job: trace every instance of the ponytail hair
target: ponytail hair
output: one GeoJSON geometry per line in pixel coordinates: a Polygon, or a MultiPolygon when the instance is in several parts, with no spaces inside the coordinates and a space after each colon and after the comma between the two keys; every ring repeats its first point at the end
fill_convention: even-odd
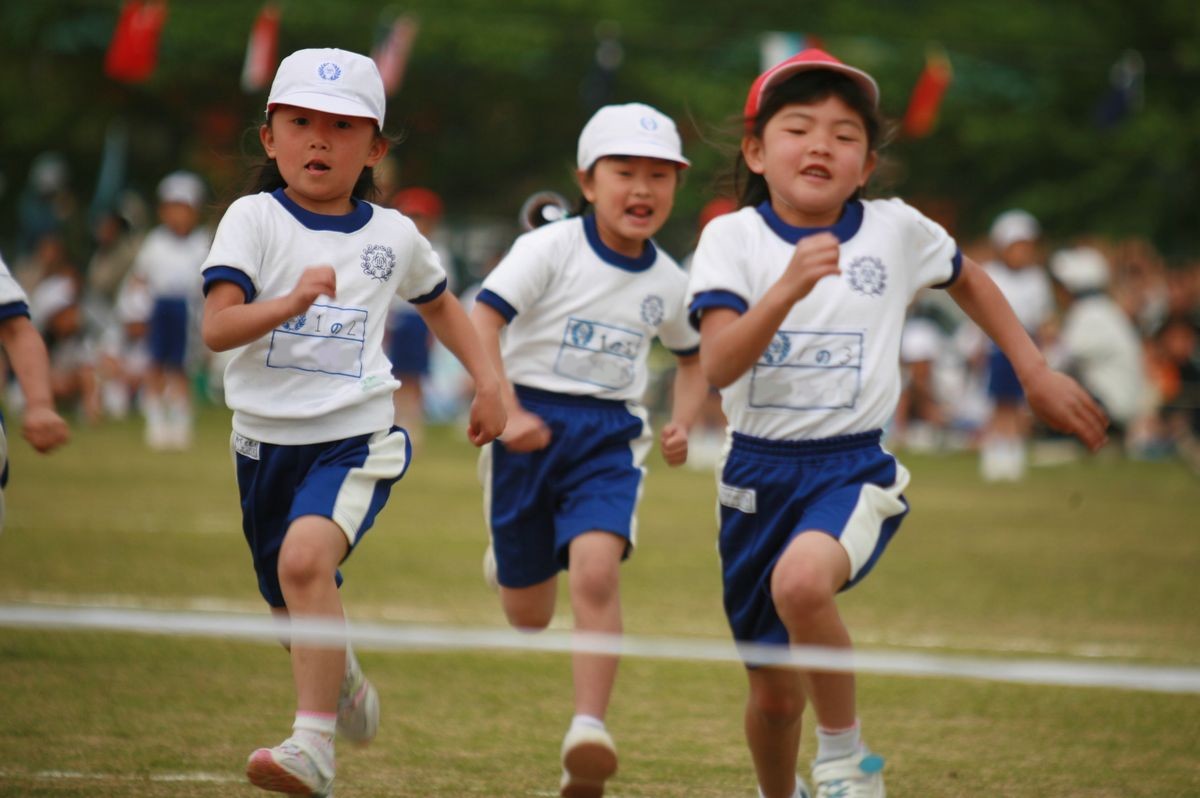
{"type": "MultiPolygon", "coordinates": [[[[759,112],[753,119],[742,122],[751,129],[745,134],[761,138],[768,121],[789,104],[813,104],[835,95],[860,116],[867,136],[868,151],[877,152],[887,144],[890,134],[885,120],[874,103],[851,77],[828,69],[811,69],[798,72],[769,90],[761,102],[759,112]]],[[[734,190],[739,199],[739,207],[757,206],[770,198],[769,188],[764,176],[751,172],[739,148],[733,175],[734,190]]],[[[851,200],[860,198],[863,189],[857,189],[851,200]]]]}

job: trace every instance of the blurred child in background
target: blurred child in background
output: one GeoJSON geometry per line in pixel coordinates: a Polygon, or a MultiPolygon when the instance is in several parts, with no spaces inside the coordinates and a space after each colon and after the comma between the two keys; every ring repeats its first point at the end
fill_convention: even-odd
{"type": "Polygon", "coordinates": [[[132,268],[133,279],[145,285],[153,302],[148,331],[151,366],[147,376],[144,406],[147,446],[156,450],[189,448],[191,443],[192,425],[191,389],[187,361],[189,336],[192,326],[192,307],[199,299],[199,268],[210,250],[211,232],[200,225],[200,214],[206,191],[203,181],[192,172],[178,171],[164,177],[158,187],[158,213],[161,224],[147,234],[132,268]]]}
{"type": "MultiPolygon", "coordinates": [[[[996,258],[983,265],[985,270],[1017,317],[1027,334],[1037,343],[1043,326],[1051,320],[1054,308],[1051,283],[1040,261],[1040,224],[1026,211],[1015,209],[1000,214],[992,224],[990,236],[996,258]]],[[[1003,351],[993,344],[988,344],[988,395],[992,402],[992,411],[984,431],[980,446],[980,472],[985,481],[1020,480],[1025,473],[1027,458],[1026,449],[1031,427],[1023,388],[1011,363],[1003,351]]]]}

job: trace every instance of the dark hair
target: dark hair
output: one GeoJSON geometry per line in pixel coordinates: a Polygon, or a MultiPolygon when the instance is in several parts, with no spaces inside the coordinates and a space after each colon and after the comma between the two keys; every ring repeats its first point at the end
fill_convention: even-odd
{"type": "MultiPolygon", "coordinates": [[[[768,90],[747,133],[760,138],[768,122],[787,105],[815,103],[835,95],[860,116],[866,132],[868,151],[877,151],[886,145],[887,132],[886,122],[873,102],[850,77],[828,69],[812,69],[799,72],[768,90]]],[[[769,189],[763,176],[750,171],[740,150],[734,168],[733,181],[740,207],[756,206],[769,199],[769,189]]],[[[861,193],[860,188],[850,199],[858,199],[861,193]]]]}
{"type": "MultiPolygon", "coordinates": [[[[279,170],[275,159],[265,157],[252,168],[241,195],[249,195],[264,192],[271,192],[279,188],[286,188],[287,184],[279,170]]],[[[352,198],[373,202],[383,199],[375,182],[373,168],[368,166],[363,168],[352,190],[352,198]]],[[[375,134],[377,138],[385,138],[391,146],[397,144],[399,139],[386,136],[379,127],[375,125],[375,134]]],[[[274,114],[273,110],[268,112],[265,124],[270,125],[274,114]]]]}
{"type": "MultiPolygon", "coordinates": [[[[572,216],[583,216],[592,209],[592,203],[588,201],[581,191],[578,199],[571,213],[572,216]]],[[[603,156],[597,159],[593,163],[586,171],[589,180],[594,177],[596,166],[599,162],[605,158],[617,158],[640,157],[642,156],[603,156]]],[[[683,184],[684,176],[684,170],[677,167],[676,172],[677,177],[676,190],[683,184]]]]}

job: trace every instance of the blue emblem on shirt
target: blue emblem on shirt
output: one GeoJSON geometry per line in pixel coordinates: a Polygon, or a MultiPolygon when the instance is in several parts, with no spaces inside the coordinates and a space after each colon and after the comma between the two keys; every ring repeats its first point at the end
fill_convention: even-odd
{"type": "Polygon", "coordinates": [[[776,333],[771,342],[768,346],[762,357],[766,364],[771,365],[776,365],[784,362],[790,353],[791,345],[791,341],[789,337],[781,333],[776,333]]]}
{"type": "Polygon", "coordinates": [[[881,296],[886,288],[887,277],[883,263],[878,258],[870,256],[860,256],[852,261],[846,270],[847,278],[852,289],[861,294],[868,296],[881,296]]]}
{"type": "Polygon", "coordinates": [[[575,320],[571,320],[569,330],[570,337],[573,344],[580,347],[585,347],[590,341],[594,334],[594,328],[592,324],[585,321],[575,320]]]}
{"type": "Polygon", "coordinates": [[[651,294],[645,297],[641,305],[641,317],[644,322],[654,327],[658,326],[663,322],[665,305],[663,300],[660,296],[651,294]]]}
{"type": "Polygon", "coordinates": [[[387,281],[393,272],[396,264],[396,259],[392,249],[384,245],[373,244],[364,248],[361,257],[361,265],[364,272],[369,276],[382,282],[387,281]]]}
{"type": "Polygon", "coordinates": [[[336,64],[331,62],[324,62],[318,66],[317,72],[318,77],[327,81],[335,81],[340,78],[342,71],[340,67],[336,64]]]}
{"type": "Polygon", "coordinates": [[[298,331],[304,327],[307,321],[306,314],[303,313],[282,323],[281,328],[288,331],[298,331]]]}

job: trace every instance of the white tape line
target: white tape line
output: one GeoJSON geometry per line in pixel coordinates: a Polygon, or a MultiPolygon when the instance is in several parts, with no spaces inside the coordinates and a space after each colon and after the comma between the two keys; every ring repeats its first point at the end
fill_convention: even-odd
{"type": "Polygon", "coordinates": [[[709,640],[545,631],[535,634],[513,630],[360,623],[342,624],[318,618],[293,618],[290,623],[268,616],[94,608],[41,607],[0,604],[0,626],[31,628],[85,629],[175,635],[189,635],[276,642],[284,637],[312,644],[342,645],[348,640],[363,650],[452,650],[479,649],[550,652],[579,652],[688,661],[731,662],[810,669],[914,676],[968,678],[1044,685],[1105,687],[1173,693],[1200,693],[1200,668],[1048,660],[969,657],[898,651],[851,651],[819,647],[740,644],[709,640]]]}

